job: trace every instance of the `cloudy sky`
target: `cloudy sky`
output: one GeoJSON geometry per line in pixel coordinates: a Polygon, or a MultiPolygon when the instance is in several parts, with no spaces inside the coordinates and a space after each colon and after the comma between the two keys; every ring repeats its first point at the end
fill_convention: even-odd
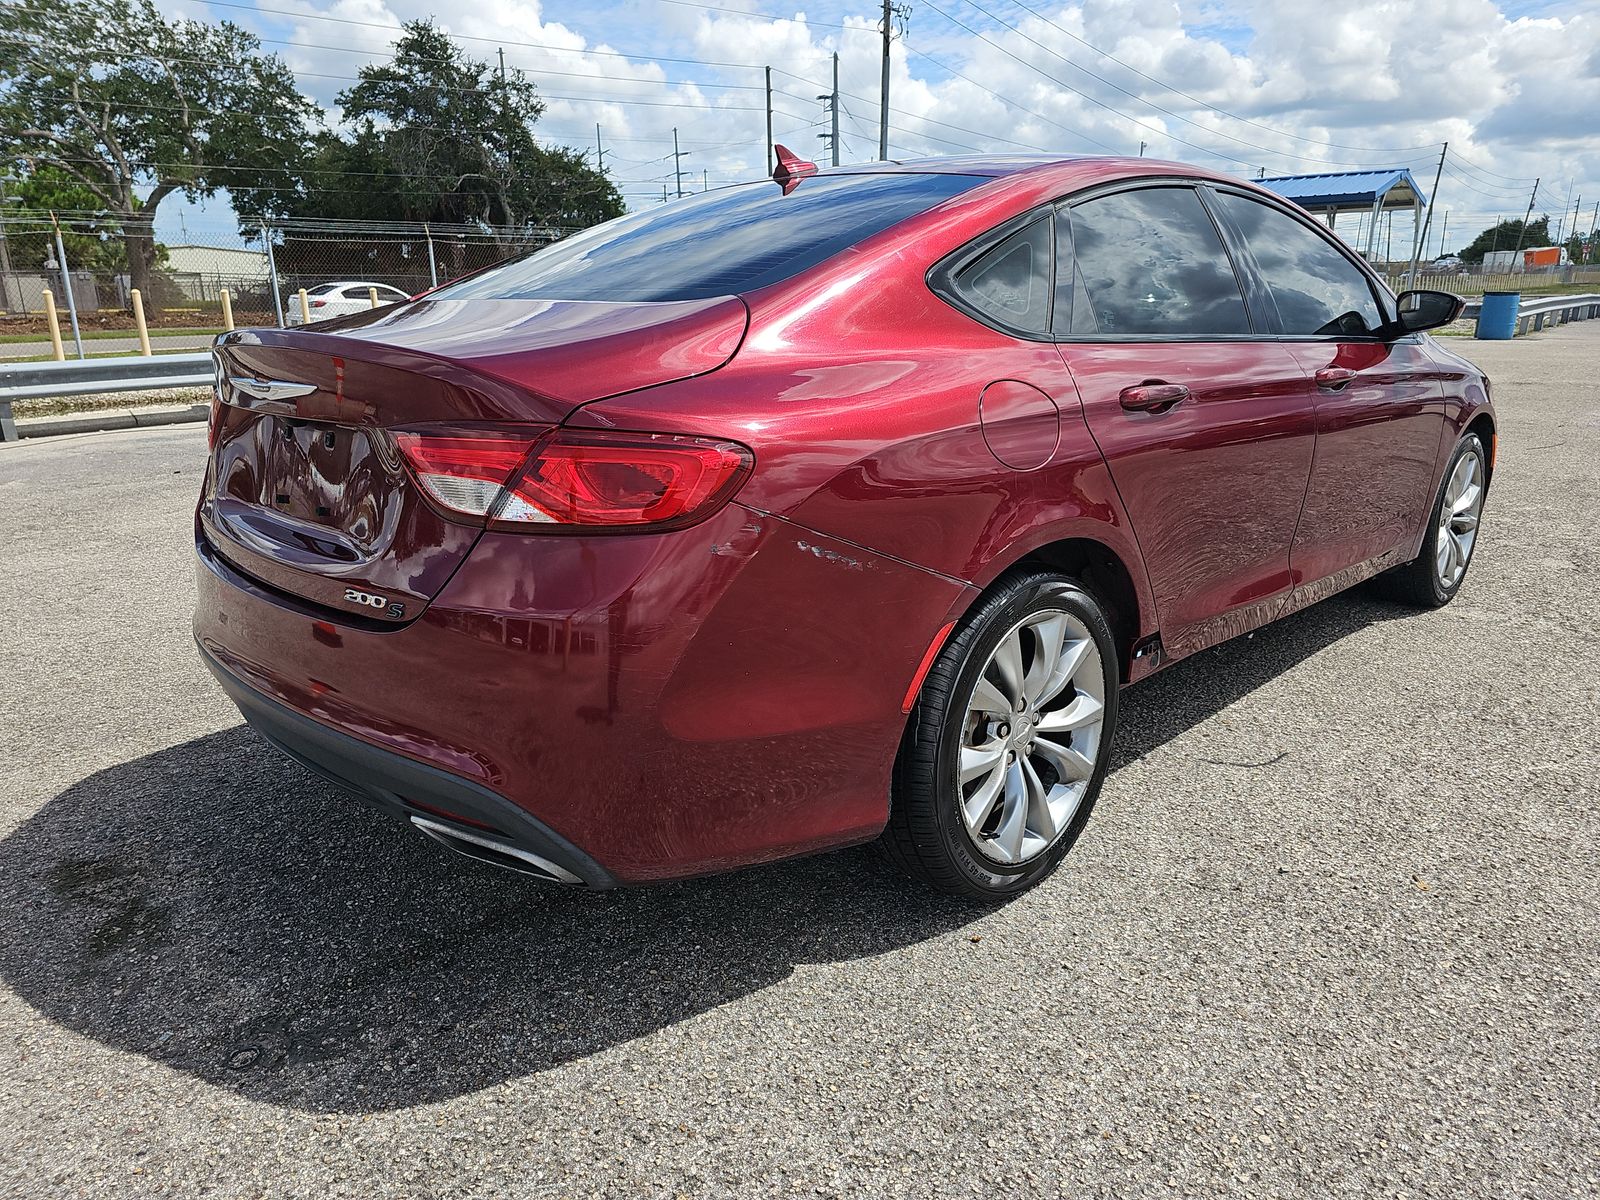
{"type": "MultiPolygon", "coordinates": [[[[910,0],[905,32],[892,46],[890,155],[908,157],[987,151],[1139,154],[1195,162],[1246,177],[1404,165],[1431,186],[1442,141],[1450,143],[1429,242],[1436,254],[1446,209],[1451,249],[1499,216],[1520,216],[1540,176],[1536,213],[1572,221],[1573,205],[1582,197],[1580,228],[1588,229],[1600,191],[1600,119],[1576,97],[1600,95],[1600,6],[1589,0],[1106,0],[1082,4],[1031,0],[910,0]]],[[[476,56],[522,68],[538,83],[549,107],[538,128],[546,139],[593,150],[598,123],[609,169],[633,208],[660,202],[663,184],[673,191],[672,130],[678,131],[686,191],[752,178],[765,170],[765,66],[772,65],[776,140],[820,161],[833,52],[840,57],[843,162],[876,158],[882,10],[860,0],[819,0],[801,9],[772,0],[475,1],[466,12],[426,0],[157,0],[171,14],[233,21],[255,32],[296,71],[303,91],[330,108],[362,64],[385,59],[400,22],[430,16],[476,56]]],[[[173,207],[162,222],[167,240],[233,229],[225,203],[173,207]]],[[[1409,240],[1409,222],[1395,221],[1395,244],[1409,240]]]]}

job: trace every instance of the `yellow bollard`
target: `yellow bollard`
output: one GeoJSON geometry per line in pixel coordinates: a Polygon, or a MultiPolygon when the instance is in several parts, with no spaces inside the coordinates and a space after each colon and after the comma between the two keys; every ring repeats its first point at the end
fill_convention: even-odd
{"type": "Polygon", "coordinates": [[[374,309],[378,307],[379,303],[376,288],[369,286],[368,290],[369,294],[370,307],[374,309]]]}
{"type": "Polygon", "coordinates": [[[130,297],[140,349],[140,355],[148,357],[152,355],[152,350],[142,302],[140,289],[130,289],[130,297]]]}
{"type": "Polygon", "coordinates": [[[59,318],[51,290],[47,288],[43,290],[44,307],[52,346],[52,356],[55,361],[64,361],[65,357],[60,328],[59,318]]]}
{"type": "Polygon", "coordinates": [[[231,331],[235,328],[229,291],[225,288],[220,290],[220,297],[224,327],[226,331],[231,331]]]}
{"type": "Polygon", "coordinates": [[[310,320],[308,296],[306,289],[302,288],[298,290],[298,300],[303,324],[309,324],[310,320]]]}

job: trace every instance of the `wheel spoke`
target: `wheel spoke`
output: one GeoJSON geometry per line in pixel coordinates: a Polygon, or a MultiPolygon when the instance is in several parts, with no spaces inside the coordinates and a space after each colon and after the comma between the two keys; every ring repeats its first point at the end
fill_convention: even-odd
{"type": "Polygon", "coordinates": [[[1034,753],[1048,760],[1064,782],[1080,782],[1089,779],[1094,769],[1094,763],[1079,750],[1044,737],[1036,737],[1033,744],[1034,753]]]}
{"type": "Polygon", "coordinates": [[[986,674],[979,677],[968,711],[976,711],[985,713],[1010,715],[1014,712],[1013,703],[986,674]]]}
{"type": "Polygon", "coordinates": [[[1461,533],[1472,531],[1478,527],[1479,519],[1475,513],[1469,511],[1456,513],[1450,519],[1450,527],[1454,532],[1461,533]]]}
{"type": "MultiPolygon", "coordinates": [[[[1064,689],[1068,682],[1074,681],[1083,668],[1094,649],[1094,644],[1089,637],[1072,640],[1064,646],[1059,662],[1046,689],[1035,700],[1036,705],[1041,707],[1051,701],[1064,689]]],[[[1095,689],[1099,688],[1101,682],[1098,678],[1094,680],[1095,689]]]]}
{"type": "Polygon", "coordinates": [[[1481,489],[1478,485],[1472,483],[1463,487],[1460,493],[1455,496],[1450,506],[1450,510],[1453,515],[1458,515],[1469,512],[1475,509],[1482,494],[1481,489]]]}
{"type": "Polygon", "coordinates": [[[996,803],[1002,795],[1007,773],[1002,770],[995,770],[963,804],[964,816],[968,827],[975,837],[987,821],[996,803]]]}
{"type": "Polygon", "coordinates": [[[1036,640],[1036,653],[1024,681],[1024,690],[1028,699],[1035,704],[1042,703],[1046,691],[1058,674],[1063,645],[1069,632],[1066,615],[1055,613],[1027,627],[1036,640]]]}
{"type": "Polygon", "coordinates": [[[994,841],[1007,860],[1013,862],[1020,860],[1028,810],[1027,788],[1019,765],[1014,762],[1005,773],[1004,800],[1001,822],[995,832],[994,841]]]}
{"type": "Polygon", "coordinates": [[[1043,715],[1035,727],[1040,734],[1072,731],[1096,723],[1102,719],[1105,705],[1093,696],[1080,692],[1071,702],[1062,709],[1043,715]]]}
{"type": "Polygon", "coordinates": [[[1048,801],[1048,792],[1031,763],[1024,756],[1019,762],[1028,799],[1028,818],[1026,824],[1039,837],[1047,843],[1054,840],[1057,830],[1048,801]]]}
{"type": "Polygon", "coordinates": [[[1020,631],[1012,631],[995,650],[992,662],[1000,689],[1015,707],[1024,697],[1024,675],[1020,631]]]}
{"type": "Polygon", "coordinates": [[[960,782],[964,785],[994,770],[1002,763],[1004,755],[1004,744],[999,741],[980,747],[961,746],[960,757],[960,782]]]}

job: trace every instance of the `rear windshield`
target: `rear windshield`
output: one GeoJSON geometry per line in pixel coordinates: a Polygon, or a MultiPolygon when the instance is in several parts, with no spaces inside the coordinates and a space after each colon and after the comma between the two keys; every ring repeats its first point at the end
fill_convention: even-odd
{"type": "Polygon", "coordinates": [[[987,181],[982,177],[953,174],[895,174],[824,176],[805,179],[787,196],[772,182],[739,185],[689,197],[610,221],[440,290],[434,297],[454,299],[549,299],[637,302],[685,300],[741,293],[786,279],[894,224],[987,181]]]}

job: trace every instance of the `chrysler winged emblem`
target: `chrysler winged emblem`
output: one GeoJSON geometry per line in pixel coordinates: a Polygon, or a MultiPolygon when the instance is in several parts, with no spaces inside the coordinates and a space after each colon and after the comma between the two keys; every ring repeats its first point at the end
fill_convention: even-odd
{"type": "Polygon", "coordinates": [[[317,390],[316,385],[291,381],[263,379],[249,376],[230,376],[228,381],[234,389],[262,400],[275,401],[289,400],[310,394],[317,390]]]}

